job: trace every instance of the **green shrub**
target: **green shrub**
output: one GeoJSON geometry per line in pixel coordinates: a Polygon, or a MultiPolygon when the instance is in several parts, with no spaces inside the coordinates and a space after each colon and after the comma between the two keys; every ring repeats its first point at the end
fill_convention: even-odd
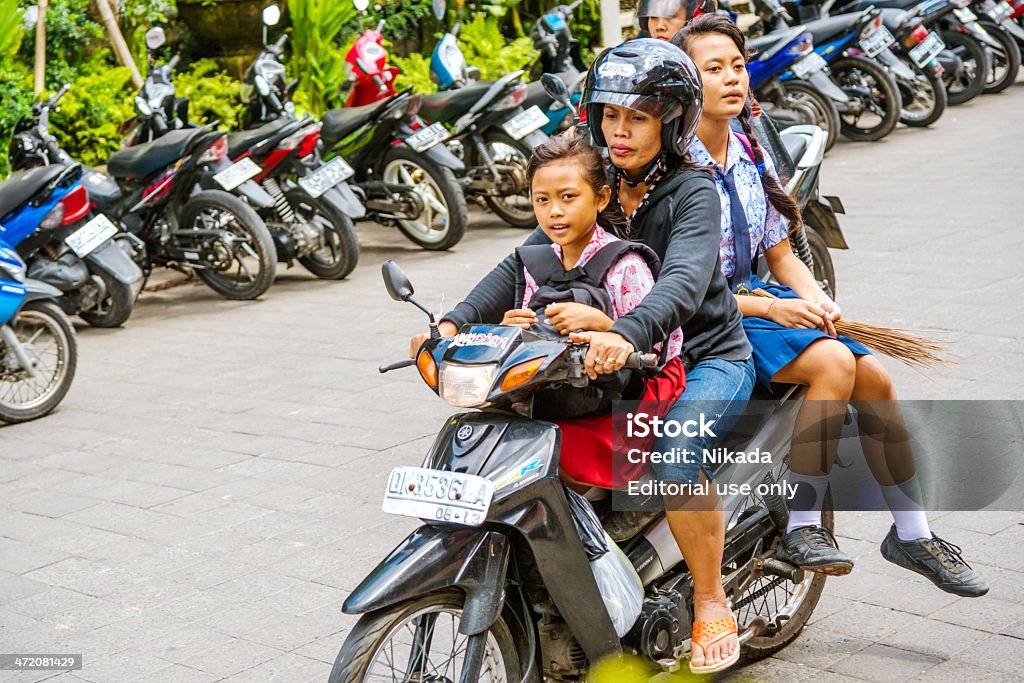
{"type": "Polygon", "coordinates": [[[241,84],[222,71],[213,59],[202,59],[193,63],[190,70],[176,73],[174,81],[178,97],[186,97],[190,99],[189,112],[190,118],[197,123],[210,124],[219,121],[220,127],[230,130],[237,129],[240,116],[244,108],[240,98],[241,84]]]}
{"type": "Polygon", "coordinates": [[[32,74],[28,69],[10,59],[0,58],[0,101],[3,105],[0,109],[0,178],[6,177],[8,170],[8,152],[10,140],[14,125],[21,116],[29,115],[33,101],[32,74]]]}
{"type": "Polygon", "coordinates": [[[105,164],[110,155],[119,149],[121,139],[120,126],[134,115],[132,100],[135,93],[130,82],[130,70],[125,67],[109,67],[79,77],[61,100],[58,111],[51,115],[50,132],[75,160],[91,166],[105,164]]]}
{"type": "Polygon", "coordinates": [[[430,75],[430,59],[415,53],[406,58],[395,56],[390,56],[390,62],[401,70],[395,81],[395,88],[399,90],[412,86],[415,93],[428,94],[435,92],[437,88],[430,75]]]}
{"type": "MultiPolygon", "coordinates": [[[[103,38],[104,32],[101,25],[88,17],[89,0],[53,0],[46,13],[46,68],[45,87],[50,90],[57,90],[66,83],[74,82],[80,73],[81,67],[91,62],[90,50],[94,42],[103,38]]],[[[25,33],[19,52],[20,61],[30,66],[34,64],[35,32],[31,30],[25,33]]],[[[24,7],[35,4],[32,0],[19,0],[19,4],[24,7]]]]}
{"type": "Polygon", "coordinates": [[[288,0],[289,15],[293,26],[291,66],[299,76],[298,91],[296,95],[296,103],[318,115],[341,104],[340,86],[345,78],[344,57],[336,42],[342,29],[355,15],[355,7],[347,0],[288,0]]]}
{"type": "Polygon", "coordinates": [[[538,54],[529,37],[520,37],[507,44],[499,28],[497,20],[484,14],[477,14],[472,21],[464,24],[457,39],[469,65],[478,67],[481,72],[481,80],[495,80],[513,71],[528,68],[538,54]]]}
{"type": "Polygon", "coordinates": [[[0,0],[0,64],[6,64],[6,60],[13,58],[17,52],[22,40],[23,30],[21,25],[22,19],[22,12],[18,7],[18,0],[0,0]]]}

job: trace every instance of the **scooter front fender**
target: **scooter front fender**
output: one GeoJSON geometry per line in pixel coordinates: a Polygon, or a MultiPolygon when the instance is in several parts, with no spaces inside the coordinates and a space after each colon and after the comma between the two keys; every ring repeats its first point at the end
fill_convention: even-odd
{"type": "Polygon", "coordinates": [[[342,609],[346,614],[359,614],[388,607],[403,601],[446,589],[458,588],[466,594],[459,630],[464,635],[483,633],[495,623],[504,605],[505,598],[504,587],[510,552],[509,538],[502,533],[475,528],[451,526],[423,526],[413,532],[388,555],[359,585],[344,602],[342,609]]]}
{"type": "Polygon", "coordinates": [[[808,224],[818,231],[823,238],[827,246],[832,249],[849,249],[836,215],[835,205],[838,204],[841,210],[842,206],[837,197],[825,197],[826,201],[816,198],[810,200],[802,209],[808,224]]]}

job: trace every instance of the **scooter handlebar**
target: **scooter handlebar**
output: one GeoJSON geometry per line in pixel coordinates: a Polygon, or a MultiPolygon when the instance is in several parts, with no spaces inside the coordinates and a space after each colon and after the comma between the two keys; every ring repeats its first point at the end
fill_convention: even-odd
{"type": "Polygon", "coordinates": [[[180,61],[180,54],[175,54],[168,63],[167,66],[169,70],[173,71],[177,65],[180,61]]]}
{"type": "Polygon", "coordinates": [[[278,50],[282,49],[286,43],[288,38],[287,34],[282,34],[278,40],[274,43],[274,47],[278,50]]]}

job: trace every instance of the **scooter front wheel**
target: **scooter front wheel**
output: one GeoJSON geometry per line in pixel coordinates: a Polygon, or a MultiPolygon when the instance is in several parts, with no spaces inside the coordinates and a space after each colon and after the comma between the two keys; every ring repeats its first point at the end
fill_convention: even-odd
{"type": "MultiPolygon", "coordinates": [[[[456,592],[440,592],[427,595],[362,616],[349,634],[336,659],[328,683],[361,683],[365,681],[461,680],[467,649],[468,637],[458,633],[464,602],[463,594],[456,592]],[[440,678],[429,676],[443,671],[440,678]]],[[[482,667],[477,680],[489,683],[517,683],[521,680],[520,659],[511,630],[502,616],[486,633],[482,667]]]]}
{"type": "Polygon", "coordinates": [[[468,221],[468,216],[465,197],[451,170],[441,166],[404,145],[390,147],[385,156],[382,175],[384,182],[411,187],[422,199],[423,211],[415,220],[398,219],[397,224],[402,233],[417,245],[428,250],[447,250],[459,242],[464,236],[468,221]]]}
{"type": "Polygon", "coordinates": [[[19,354],[7,347],[6,333],[0,337],[0,421],[11,423],[23,422],[41,417],[49,413],[62,401],[72,384],[77,364],[77,343],[73,326],[65,313],[55,304],[45,301],[34,301],[26,304],[15,318],[7,323],[7,331],[12,332],[20,345],[19,354]],[[19,362],[18,355],[26,357],[32,364],[35,378],[19,362]]]}

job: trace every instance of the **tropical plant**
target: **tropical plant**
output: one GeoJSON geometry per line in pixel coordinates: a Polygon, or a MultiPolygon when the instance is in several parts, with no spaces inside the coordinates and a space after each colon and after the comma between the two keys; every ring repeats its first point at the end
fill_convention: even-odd
{"type": "Polygon", "coordinates": [[[507,44],[495,19],[484,14],[476,14],[471,22],[464,23],[458,39],[468,64],[480,68],[482,80],[496,80],[504,75],[516,70],[527,68],[538,55],[529,37],[520,37],[507,44]]]}
{"type": "Polygon", "coordinates": [[[352,4],[343,0],[288,0],[289,13],[293,28],[293,53],[291,64],[299,76],[298,92],[296,98],[298,103],[318,115],[341,104],[340,87],[345,78],[344,65],[344,54],[339,48],[336,41],[342,29],[355,15],[355,9],[352,4]]]}
{"type": "Polygon", "coordinates": [[[177,96],[190,98],[189,107],[190,118],[199,123],[208,124],[219,122],[220,126],[230,130],[236,129],[243,107],[240,97],[241,82],[233,79],[219,67],[214,59],[201,59],[192,64],[191,69],[176,74],[174,78],[177,96]]]}
{"type": "Polygon", "coordinates": [[[0,0],[0,64],[4,64],[8,60],[14,57],[17,52],[21,42],[23,33],[22,20],[23,11],[19,9],[17,0],[0,0]]]}
{"type": "MultiPolygon", "coordinates": [[[[46,89],[57,90],[64,84],[75,81],[81,66],[90,62],[90,51],[92,44],[105,35],[101,26],[88,16],[89,0],[52,0],[46,14],[46,89]]],[[[34,61],[35,39],[34,31],[27,31],[21,43],[19,55],[24,63],[31,65],[34,61]]],[[[23,8],[34,4],[33,0],[19,0],[19,5],[23,8]]]]}
{"type": "Polygon", "coordinates": [[[80,75],[60,102],[59,109],[52,114],[50,131],[73,158],[87,165],[98,165],[105,164],[110,155],[118,150],[121,138],[120,125],[134,115],[132,100],[134,93],[130,80],[132,75],[127,67],[106,67],[100,59],[95,61],[102,66],[91,73],[80,75]]]}
{"type": "Polygon", "coordinates": [[[430,69],[430,61],[421,54],[413,53],[407,58],[395,56],[389,57],[392,64],[401,70],[395,80],[395,88],[400,90],[410,86],[419,94],[430,94],[437,90],[436,85],[431,78],[430,69]]]}

